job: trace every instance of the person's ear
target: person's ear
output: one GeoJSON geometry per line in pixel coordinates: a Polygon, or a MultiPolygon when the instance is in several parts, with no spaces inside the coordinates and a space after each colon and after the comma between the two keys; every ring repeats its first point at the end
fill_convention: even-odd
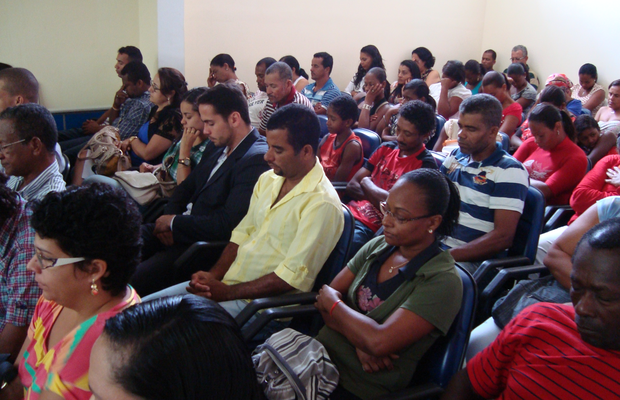
{"type": "Polygon", "coordinates": [[[311,145],[307,144],[301,149],[302,156],[307,159],[308,158],[314,158],[315,155],[311,145]]]}
{"type": "Polygon", "coordinates": [[[42,152],[46,150],[45,147],[40,139],[41,138],[34,136],[29,142],[29,146],[31,146],[33,153],[33,154],[38,155],[42,153],[42,152]]]}
{"type": "Polygon", "coordinates": [[[231,126],[235,127],[239,126],[241,120],[242,120],[241,116],[239,112],[233,112],[229,115],[228,120],[228,124],[231,126]]]}
{"type": "Polygon", "coordinates": [[[350,119],[344,120],[345,125],[347,128],[351,128],[354,124],[355,123],[353,119],[352,118],[348,118],[350,119]]]}
{"type": "Polygon", "coordinates": [[[25,104],[27,103],[24,97],[20,95],[17,95],[14,100],[14,105],[16,106],[20,105],[25,104]]]}
{"type": "Polygon", "coordinates": [[[441,215],[434,215],[428,218],[427,231],[430,233],[434,232],[440,226],[443,219],[441,215]]]}
{"type": "Polygon", "coordinates": [[[88,277],[89,281],[97,281],[103,277],[110,275],[107,268],[107,261],[100,259],[94,259],[89,262],[87,269],[88,277]]]}

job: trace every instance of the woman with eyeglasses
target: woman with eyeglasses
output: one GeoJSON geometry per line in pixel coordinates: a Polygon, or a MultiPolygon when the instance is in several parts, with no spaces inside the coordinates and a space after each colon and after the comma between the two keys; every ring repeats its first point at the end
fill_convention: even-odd
{"type": "Polygon", "coordinates": [[[88,385],[89,359],[92,346],[102,331],[106,320],[126,308],[141,301],[128,282],[140,259],[141,240],[140,235],[141,217],[136,207],[123,191],[100,183],[87,186],[75,187],[64,192],[48,194],[33,210],[31,225],[35,232],[35,255],[28,264],[28,269],[34,272],[35,279],[43,293],[36,306],[26,339],[16,363],[19,367],[19,375],[2,390],[2,399],[89,399],[92,394],[88,385]]]}
{"type": "Polygon", "coordinates": [[[447,333],[460,308],[462,296],[462,282],[455,268],[455,263],[450,253],[440,248],[439,239],[450,234],[458,222],[460,199],[457,188],[448,178],[436,170],[422,168],[403,175],[390,190],[386,201],[380,204],[383,219],[384,235],[371,240],[355,255],[331,283],[320,290],[315,304],[321,313],[326,325],[316,337],[325,347],[340,372],[340,383],[330,399],[366,399],[402,389],[408,385],[420,359],[438,337],[447,333]]]}

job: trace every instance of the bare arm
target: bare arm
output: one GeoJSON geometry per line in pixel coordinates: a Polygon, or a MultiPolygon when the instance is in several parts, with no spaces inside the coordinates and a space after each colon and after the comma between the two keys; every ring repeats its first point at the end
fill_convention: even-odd
{"type": "Polygon", "coordinates": [[[607,131],[602,134],[594,148],[587,157],[591,162],[592,167],[611,150],[616,144],[617,137],[612,131],[607,131]]]}
{"type": "Polygon", "coordinates": [[[362,149],[360,145],[357,141],[351,141],[346,144],[343,154],[341,162],[336,172],[334,177],[334,181],[339,182],[343,182],[347,181],[352,169],[359,161],[363,157],[362,153],[362,149]]]}
{"type": "Polygon", "coordinates": [[[367,178],[362,179],[360,183],[361,188],[364,194],[364,198],[370,202],[375,208],[379,209],[379,203],[386,200],[389,192],[375,185],[370,177],[365,177],[367,178]]]}
{"type": "Polygon", "coordinates": [[[146,145],[139,140],[133,140],[131,144],[131,148],[134,153],[139,157],[145,160],[151,160],[161,155],[172,145],[172,141],[163,137],[159,135],[154,135],[146,145]]]}
{"type": "Polygon", "coordinates": [[[604,90],[599,90],[593,94],[586,102],[587,103],[583,104],[583,108],[585,108],[591,111],[603,102],[604,98],[605,98],[605,94],[604,90]]]}
{"type": "Polygon", "coordinates": [[[541,181],[534,179],[530,179],[530,185],[536,188],[541,191],[546,200],[548,200],[553,194],[547,184],[541,181]]]}
{"type": "Polygon", "coordinates": [[[516,116],[512,115],[507,115],[505,118],[503,123],[499,130],[501,132],[506,133],[509,137],[513,136],[517,128],[519,123],[519,119],[516,116]]]}
{"type": "Polygon", "coordinates": [[[216,263],[209,272],[218,280],[222,280],[224,276],[236,258],[239,246],[235,243],[229,242],[223,251],[220,257],[216,263]]]}
{"type": "Polygon", "coordinates": [[[456,247],[450,250],[451,254],[456,261],[478,261],[487,259],[510,247],[512,244],[516,229],[521,213],[514,211],[497,209],[494,213],[494,229],[481,237],[460,247],[456,247]]]}
{"type": "Polygon", "coordinates": [[[484,399],[474,391],[466,369],[462,369],[452,378],[448,386],[442,396],[440,400],[471,400],[484,399]]]}
{"type": "MultiPolygon", "coordinates": [[[[201,132],[193,128],[184,128],[183,134],[179,148],[179,160],[184,159],[190,158],[192,148],[196,143],[201,132]]],[[[181,184],[185,180],[192,170],[191,165],[187,166],[178,162],[177,167],[177,172],[176,179],[177,185],[181,184]]]]}
{"type": "Polygon", "coordinates": [[[589,207],[587,211],[578,218],[558,237],[551,247],[543,262],[557,281],[567,290],[571,288],[570,274],[572,270],[572,263],[571,259],[578,242],[587,231],[599,222],[597,206],[596,203],[589,207]]]}
{"type": "Polygon", "coordinates": [[[439,152],[443,149],[444,143],[448,138],[447,134],[445,130],[445,127],[443,127],[435,144],[433,150],[439,152]]]}
{"type": "Polygon", "coordinates": [[[524,110],[528,108],[534,101],[534,100],[523,98],[525,97],[522,97],[515,101],[517,102],[521,105],[524,110]]]}
{"type": "Polygon", "coordinates": [[[356,200],[361,200],[365,199],[365,194],[361,187],[361,181],[365,178],[371,176],[371,171],[364,167],[362,167],[354,176],[348,183],[346,189],[346,194],[352,198],[356,200]]]}

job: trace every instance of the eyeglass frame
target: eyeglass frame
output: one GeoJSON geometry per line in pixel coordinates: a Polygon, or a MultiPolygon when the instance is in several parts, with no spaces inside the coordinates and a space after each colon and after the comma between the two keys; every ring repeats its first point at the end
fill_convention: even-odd
{"type": "Polygon", "coordinates": [[[423,216],[416,217],[410,218],[403,218],[395,216],[392,212],[387,209],[387,203],[388,202],[384,201],[379,203],[380,207],[380,211],[383,215],[383,217],[388,216],[392,218],[400,224],[404,224],[410,222],[426,218],[432,217],[433,215],[431,214],[423,216]]]}
{"type": "Polygon", "coordinates": [[[151,83],[151,87],[153,90],[153,92],[156,92],[161,90],[161,88],[157,86],[154,82],[151,83]]]}
{"type": "Polygon", "coordinates": [[[0,153],[2,153],[4,154],[6,149],[14,145],[20,143],[28,141],[26,139],[22,139],[5,145],[1,145],[0,148],[0,153]]]}
{"type": "Polygon", "coordinates": [[[48,266],[43,266],[43,258],[39,251],[35,250],[35,255],[39,264],[40,269],[43,270],[54,267],[66,265],[86,260],[86,258],[82,257],[65,258],[47,259],[46,260],[52,261],[52,264],[48,266]]]}
{"type": "Polygon", "coordinates": [[[527,57],[525,56],[523,56],[519,58],[515,57],[513,58],[511,57],[510,59],[512,63],[515,63],[520,61],[524,59],[525,58],[527,57]]]}

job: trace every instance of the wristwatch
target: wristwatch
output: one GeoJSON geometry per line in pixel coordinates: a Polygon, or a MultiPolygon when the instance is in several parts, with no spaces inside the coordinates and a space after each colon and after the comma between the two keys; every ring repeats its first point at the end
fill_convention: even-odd
{"type": "Polygon", "coordinates": [[[191,165],[191,161],[190,158],[183,158],[178,160],[178,163],[184,165],[188,167],[191,165]]]}

